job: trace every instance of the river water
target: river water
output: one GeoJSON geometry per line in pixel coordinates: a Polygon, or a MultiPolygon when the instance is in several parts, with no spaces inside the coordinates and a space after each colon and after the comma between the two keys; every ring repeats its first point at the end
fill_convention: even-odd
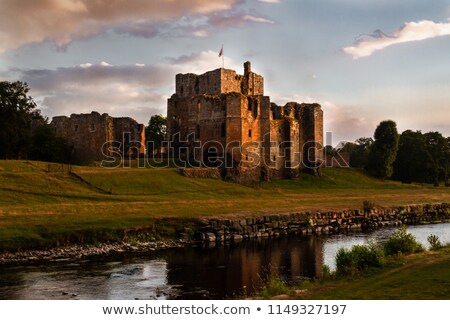
{"type": "MultiPolygon", "coordinates": [[[[397,229],[393,228],[385,228],[369,233],[356,233],[319,237],[309,237],[289,236],[284,238],[244,242],[237,244],[205,248],[200,246],[171,249],[148,253],[136,253],[111,256],[107,258],[67,262],[63,261],[23,267],[0,267],[0,299],[188,299],[212,299],[237,298],[243,294],[250,294],[259,288],[265,279],[271,274],[277,274],[290,283],[298,282],[304,277],[312,278],[320,275],[324,263],[334,270],[334,257],[338,249],[342,247],[349,248],[356,244],[362,244],[369,239],[379,242],[386,239],[397,229]]],[[[408,232],[412,233],[423,245],[427,247],[427,237],[431,234],[437,235],[443,243],[450,242],[450,223],[408,227],[408,232]]]]}

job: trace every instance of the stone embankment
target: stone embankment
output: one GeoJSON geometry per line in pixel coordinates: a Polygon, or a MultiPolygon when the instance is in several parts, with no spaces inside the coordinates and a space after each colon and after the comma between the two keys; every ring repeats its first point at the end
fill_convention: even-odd
{"type": "Polygon", "coordinates": [[[195,239],[208,243],[236,241],[258,238],[273,238],[288,234],[309,235],[331,234],[347,232],[372,230],[382,227],[433,223],[450,222],[450,204],[435,204],[431,205],[414,205],[390,208],[363,210],[346,210],[338,212],[314,212],[281,214],[235,219],[201,219],[195,239]]]}

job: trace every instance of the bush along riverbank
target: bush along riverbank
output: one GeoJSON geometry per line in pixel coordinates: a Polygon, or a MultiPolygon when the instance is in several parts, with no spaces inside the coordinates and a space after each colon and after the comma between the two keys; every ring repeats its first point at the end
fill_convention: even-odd
{"type": "Polygon", "coordinates": [[[425,250],[415,237],[407,232],[406,225],[398,230],[384,243],[377,243],[369,242],[363,245],[356,245],[349,249],[342,248],[336,253],[335,260],[336,270],[331,272],[329,267],[324,264],[322,278],[314,280],[305,280],[296,287],[289,286],[276,276],[271,277],[254,298],[273,299],[446,299],[450,298],[449,278],[450,274],[450,243],[444,246],[436,235],[428,235],[429,251],[425,250]]]}
{"type": "Polygon", "coordinates": [[[0,253],[0,264],[22,264],[63,259],[74,259],[91,256],[99,256],[131,251],[148,251],[171,247],[177,247],[194,243],[202,243],[208,246],[233,242],[238,242],[252,239],[275,238],[289,234],[304,235],[321,235],[372,230],[382,227],[446,222],[450,222],[450,204],[413,205],[389,208],[374,208],[373,204],[365,202],[361,210],[349,210],[330,212],[313,212],[280,214],[248,217],[226,218],[163,218],[150,220],[148,225],[143,227],[124,230],[103,230],[100,225],[98,229],[92,228],[89,233],[75,232],[64,238],[60,238],[52,235],[51,231],[46,230],[46,246],[40,246],[38,241],[13,247],[3,247],[0,253]]]}

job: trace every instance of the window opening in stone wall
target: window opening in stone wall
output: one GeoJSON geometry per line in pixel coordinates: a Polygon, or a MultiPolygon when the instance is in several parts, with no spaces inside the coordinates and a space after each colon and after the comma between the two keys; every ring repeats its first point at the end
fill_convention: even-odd
{"type": "Polygon", "coordinates": [[[222,123],[221,126],[221,136],[223,139],[226,135],[226,127],[225,123],[222,123]]]}
{"type": "Polygon", "coordinates": [[[93,131],[95,131],[95,125],[94,124],[90,124],[90,129],[91,133],[93,131]]]}
{"type": "Polygon", "coordinates": [[[250,97],[248,99],[248,111],[252,111],[252,101],[250,97]]]}
{"type": "Polygon", "coordinates": [[[79,127],[78,125],[74,125],[74,131],[77,132],[79,127]]]}
{"type": "Polygon", "coordinates": [[[197,103],[197,113],[199,114],[201,111],[201,104],[200,99],[197,103]]]}
{"type": "Polygon", "coordinates": [[[251,128],[248,132],[248,135],[251,139],[252,135],[252,131],[251,128]]]}

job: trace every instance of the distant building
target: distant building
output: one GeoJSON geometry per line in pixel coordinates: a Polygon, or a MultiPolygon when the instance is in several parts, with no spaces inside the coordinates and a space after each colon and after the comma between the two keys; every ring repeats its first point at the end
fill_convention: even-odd
{"type": "Polygon", "coordinates": [[[220,168],[224,178],[236,181],[267,180],[298,176],[300,171],[306,169],[316,170],[323,162],[323,113],[319,104],[315,103],[310,104],[291,102],[282,107],[270,102],[270,98],[264,95],[264,81],[263,77],[251,71],[250,61],[244,65],[244,75],[239,75],[233,70],[221,68],[198,75],[189,73],[176,75],[176,92],[168,99],[167,120],[167,133],[170,144],[169,152],[175,157],[188,161],[190,165],[220,168]]]}
{"type": "Polygon", "coordinates": [[[114,118],[105,113],[101,114],[95,111],[88,114],[73,114],[69,117],[65,116],[61,116],[53,117],[51,124],[56,128],[57,135],[64,137],[67,141],[71,152],[72,158],[76,161],[85,162],[109,159],[132,158],[145,154],[145,129],[144,125],[137,123],[133,118],[124,117],[114,118]]]}

